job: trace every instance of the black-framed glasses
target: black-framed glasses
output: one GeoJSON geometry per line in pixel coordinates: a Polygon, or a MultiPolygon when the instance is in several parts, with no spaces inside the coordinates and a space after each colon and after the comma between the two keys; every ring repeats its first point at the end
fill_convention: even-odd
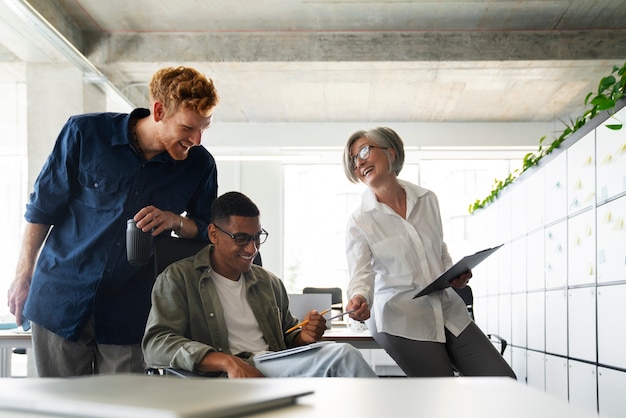
{"type": "Polygon", "coordinates": [[[370,155],[371,149],[375,148],[384,149],[388,149],[388,147],[383,147],[371,145],[363,145],[358,151],[356,155],[351,156],[350,161],[352,170],[355,170],[357,166],[357,158],[361,159],[362,160],[366,160],[368,159],[370,155]]]}
{"type": "Polygon", "coordinates": [[[263,229],[258,234],[254,235],[250,235],[245,233],[241,233],[233,234],[225,230],[218,225],[214,224],[215,227],[227,235],[234,240],[236,245],[241,246],[247,246],[252,240],[257,247],[262,244],[267,240],[269,233],[263,229]]]}

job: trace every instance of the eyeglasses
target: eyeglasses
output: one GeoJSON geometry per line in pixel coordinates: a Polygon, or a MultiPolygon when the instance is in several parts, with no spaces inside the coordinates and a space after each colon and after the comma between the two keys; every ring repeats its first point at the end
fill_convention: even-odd
{"type": "Polygon", "coordinates": [[[215,223],[214,226],[227,235],[234,240],[236,245],[241,246],[247,246],[253,239],[257,247],[262,244],[267,240],[269,233],[263,229],[259,233],[255,235],[251,235],[242,233],[233,234],[223,229],[215,223]]]}
{"type": "Polygon", "coordinates": [[[361,147],[355,156],[351,156],[350,161],[352,170],[356,170],[357,164],[357,158],[361,159],[362,160],[366,160],[368,159],[370,155],[371,149],[375,148],[384,149],[388,149],[388,147],[383,147],[371,145],[366,145],[362,147],[361,147]]]}

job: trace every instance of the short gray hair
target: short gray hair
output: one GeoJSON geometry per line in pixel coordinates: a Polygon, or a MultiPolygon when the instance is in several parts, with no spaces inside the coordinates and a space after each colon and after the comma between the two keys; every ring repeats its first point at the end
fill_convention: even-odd
{"type": "Polygon", "coordinates": [[[345,145],[343,157],[343,161],[344,171],[349,181],[355,183],[359,183],[359,179],[352,168],[350,150],[353,144],[359,139],[364,137],[372,141],[377,145],[383,148],[390,148],[395,151],[396,157],[394,161],[390,162],[390,169],[398,176],[404,165],[405,155],[403,141],[397,133],[390,128],[384,127],[378,127],[370,130],[360,130],[352,134],[345,145]]]}

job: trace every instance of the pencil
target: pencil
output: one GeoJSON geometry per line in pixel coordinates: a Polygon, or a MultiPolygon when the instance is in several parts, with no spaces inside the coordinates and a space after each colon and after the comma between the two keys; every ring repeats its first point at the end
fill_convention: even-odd
{"type": "MultiPolygon", "coordinates": [[[[309,322],[308,318],[307,320],[301,322],[292,327],[286,331],[285,330],[285,334],[291,333],[292,332],[301,327],[309,322]]],[[[320,315],[323,315],[331,311],[332,308],[329,308],[325,310],[321,312],[320,311],[320,315]]]]}

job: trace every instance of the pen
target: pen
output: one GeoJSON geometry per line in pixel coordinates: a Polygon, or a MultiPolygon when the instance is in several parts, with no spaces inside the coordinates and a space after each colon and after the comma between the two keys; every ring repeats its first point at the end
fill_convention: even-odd
{"type": "Polygon", "coordinates": [[[338,314],[328,319],[331,320],[339,318],[347,314],[353,313],[356,309],[352,309],[354,310],[347,311],[340,314],[338,314]]]}
{"type": "MultiPolygon", "coordinates": [[[[308,323],[309,322],[308,318],[307,320],[301,322],[292,327],[286,331],[285,330],[285,334],[286,334],[290,333],[308,323]]],[[[332,308],[329,308],[325,310],[321,312],[320,311],[320,315],[323,315],[331,311],[332,308]]]]}

